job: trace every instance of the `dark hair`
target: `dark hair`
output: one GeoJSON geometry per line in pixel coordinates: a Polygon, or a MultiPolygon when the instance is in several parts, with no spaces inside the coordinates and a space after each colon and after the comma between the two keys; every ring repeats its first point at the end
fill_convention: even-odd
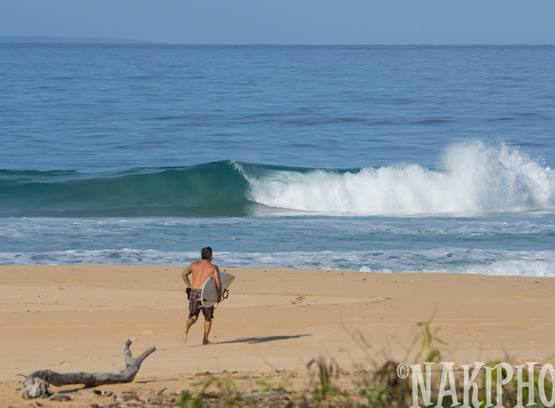
{"type": "Polygon", "coordinates": [[[201,255],[202,259],[209,260],[212,256],[212,248],[210,247],[206,247],[201,249],[201,255]]]}

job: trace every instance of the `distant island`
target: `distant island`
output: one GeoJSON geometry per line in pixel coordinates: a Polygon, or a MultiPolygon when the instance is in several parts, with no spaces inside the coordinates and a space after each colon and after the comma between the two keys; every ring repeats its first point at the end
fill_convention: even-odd
{"type": "Polygon", "coordinates": [[[41,36],[0,36],[0,43],[33,43],[56,44],[147,44],[151,42],[142,40],[114,39],[110,38],[74,37],[41,36]]]}

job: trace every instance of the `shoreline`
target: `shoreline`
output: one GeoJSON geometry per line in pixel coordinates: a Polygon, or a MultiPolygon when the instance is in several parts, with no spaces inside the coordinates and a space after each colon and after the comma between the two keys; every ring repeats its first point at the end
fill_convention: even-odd
{"type": "Polygon", "coordinates": [[[136,354],[155,344],[158,350],[145,361],[134,383],[126,384],[128,388],[150,388],[169,381],[182,390],[202,373],[248,373],[254,377],[278,371],[303,372],[309,360],[322,355],[334,359],[347,371],[367,356],[356,340],[360,333],[371,347],[370,352],[377,360],[388,358],[402,362],[413,340],[423,329],[416,324],[430,320],[431,327],[440,329],[436,336],[448,344],[442,350],[442,360],[460,363],[506,358],[505,354],[522,361],[542,361],[551,354],[551,339],[555,334],[555,323],[550,316],[555,307],[555,282],[552,278],[447,274],[410,274],[294,269],[250,269],[220,268],[237,276],[228,298],[216,310],[211,336],[212,345],[201,346],[202,320],[191,328],[188,346],[180,341],[186,317],[185,288],[180,276],[182,267],[164,266],[91,265],[66,265],[62,266],[0,266],[0,321],[4,329],[0,335],[0,398],[15,406],[23,403],[16,391],[22,379],[16,374],[28,374],[33,370],[117,372],[122,366],[121,345],[128,338],[134,341],[132,351],[136,354]]]}

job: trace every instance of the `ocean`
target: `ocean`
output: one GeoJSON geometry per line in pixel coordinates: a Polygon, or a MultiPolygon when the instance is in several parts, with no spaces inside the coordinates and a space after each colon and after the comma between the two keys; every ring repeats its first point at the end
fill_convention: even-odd
{"type": "Polygon", "coordinates": [[[214,248],[214,262],[225,267],[290,267],[387,272],[477,273],[492,275],[555,276],[555,46],[201,46],[138,44],[4,44],[0,45],[0,264],[186,264],[198,258],[204,245],[214,248]]]}

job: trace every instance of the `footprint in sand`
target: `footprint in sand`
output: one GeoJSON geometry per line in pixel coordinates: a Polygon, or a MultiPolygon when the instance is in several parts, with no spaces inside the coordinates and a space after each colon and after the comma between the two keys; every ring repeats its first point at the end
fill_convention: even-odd
{"type": "Polygon", "coordinates": [[[298,304],[303,302],[304,298],[304,296],[300,295],[296,297],[291,303],[293,305],[298,304]]]}

